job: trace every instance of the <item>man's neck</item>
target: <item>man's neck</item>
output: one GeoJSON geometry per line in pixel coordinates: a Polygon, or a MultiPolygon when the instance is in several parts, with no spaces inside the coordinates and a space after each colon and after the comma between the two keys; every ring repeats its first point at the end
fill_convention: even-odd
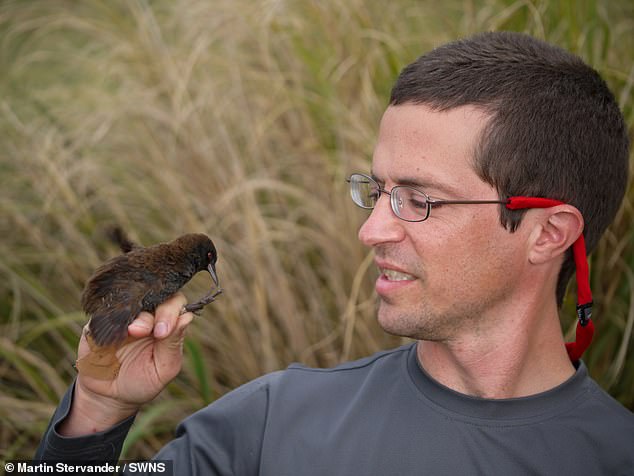
{"type": "Polygon", "coordinates": [[[491,399],[514,398],[537,394],[553,388],[567,380],[574,374],[575,370],[568,358],[563,341],[555,306],[542,315],[531,319],[521,315],[516,319],[506,319],[484,332],[471,332],[467,335],[462,335],[445,342],[419,341],[417,349],[418,358],[421,365],[430,376],[442,384],[458,392],[468,395],[491,399]]]}

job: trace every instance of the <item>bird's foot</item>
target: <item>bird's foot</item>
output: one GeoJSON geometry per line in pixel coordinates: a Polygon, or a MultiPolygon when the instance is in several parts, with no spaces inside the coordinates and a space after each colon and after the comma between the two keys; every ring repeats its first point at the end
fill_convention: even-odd
{"type": "Polygon", "coordinates": [[[218,288],[215,292],[211,292],[207,295],[202,298],[198,301],[194,303],[188,304],[183,307],[181,314],[188,312],[191,312],[197,315],[202,310],[204,306],[214,301],[217,296],[223,292],[222,288],[218,288]]]}

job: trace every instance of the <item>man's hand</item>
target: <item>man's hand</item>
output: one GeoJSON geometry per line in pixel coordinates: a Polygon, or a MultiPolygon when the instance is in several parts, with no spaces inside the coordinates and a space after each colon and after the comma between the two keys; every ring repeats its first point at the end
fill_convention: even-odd
{"type": "MultiPolygon", "coordinates": [[[[179,373],[182,363],[182,350],[185,330],[194,317],[192,313],[179,314],[186,303],[183,293],[178,293],[157,307],[154,315],[143,311],[128,327],[129,339],[116,352],[117,359],[120,363],[120,368],[115,378],[111,380],[101,380],[79,373],[76,384],[72,407],[68,416],[60,425],[58,431],[64,436],[80,436],[105,430],[126,418],[136,413],[141,406],[155,398],[170,381],[179,373]]],[[[80,341],[78,355],[80,359],[90,352],[85,330],[80,341]]]]}

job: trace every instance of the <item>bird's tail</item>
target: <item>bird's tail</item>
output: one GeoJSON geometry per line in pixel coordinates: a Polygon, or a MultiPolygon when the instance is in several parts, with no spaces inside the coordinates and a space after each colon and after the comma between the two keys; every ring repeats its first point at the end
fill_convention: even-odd
{"type": "Polygon", "coordinates": [[[140,246],[131,241],[121,227],[117,225],[112,225],[106,229],[106,236],[113,242],[119,246],[123,253],[127,253],[134,249],[140,246]]]}

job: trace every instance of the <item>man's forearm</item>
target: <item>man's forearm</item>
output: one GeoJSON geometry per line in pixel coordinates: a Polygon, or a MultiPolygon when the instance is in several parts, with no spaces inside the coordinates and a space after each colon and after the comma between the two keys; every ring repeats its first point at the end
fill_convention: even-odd
{"type": "Polygon", "coordinates": [[[83,420],[89,411],[89,406],[85,406],[81,411],[75,412],[73,398],[76,386],[74,383],[64,396],[53,416],[36,452],[35,459],[39,461],[45,460],[92,461],[114,461],[118,460],[124,440],[134,420],[134,415],[122,418],[114,414],[97,416],[93,415],[83,420]]]}
{"type": "Polygon", "coordinates": [[[75,382],[71,408],[69,413],[58,426],[57,430],[61,436],[68,437],[75,437],[88,435],[105,431],[111,428],[131,416],[135,415],[139,408],[128,406],[122,406],[115,401],[101,397],[95,397],[88,394],[81,386],[79,382],[75,382]]]}

